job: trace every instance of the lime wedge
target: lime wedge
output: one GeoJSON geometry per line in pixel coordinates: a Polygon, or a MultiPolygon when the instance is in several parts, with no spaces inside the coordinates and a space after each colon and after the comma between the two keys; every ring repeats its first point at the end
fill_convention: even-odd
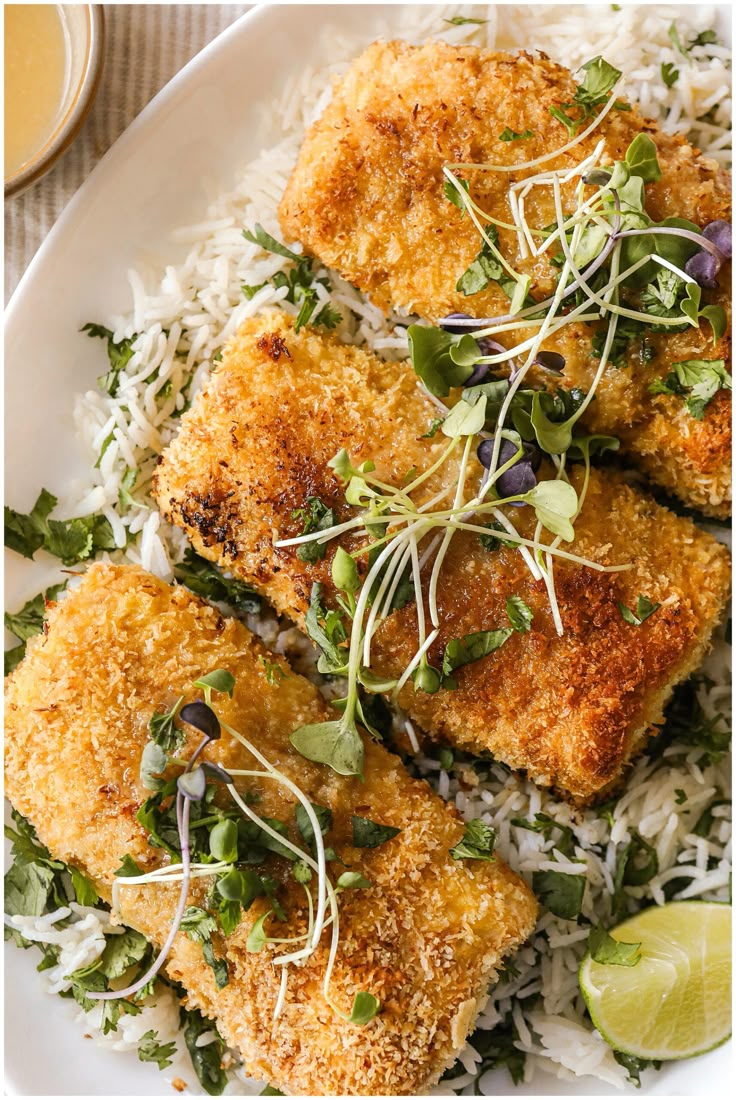
{"type": "Polygon", "coordinates": [[[579,984],[595,1027],[615,1050],[647,1060],[683,1059],[707,1052],[725,1041],[731,1034],[731,907],[725,903],[686,901],[650,907],[609,931],[614,940],[641,944],[641,960],[634,966],[600,964],[587,953],[580,965],[579,984]]]}

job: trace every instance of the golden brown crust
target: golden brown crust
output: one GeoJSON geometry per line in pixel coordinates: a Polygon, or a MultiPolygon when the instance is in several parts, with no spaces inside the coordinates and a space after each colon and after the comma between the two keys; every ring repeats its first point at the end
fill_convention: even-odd
{"type": "MultiPolygon", "coordinates": [[[[217,696],[218,711],[318,803],[331,807],[335,816],[329,839],[345,863],[371,880],[372,889],[348,891],[340,897],[341,943],[330,994],[347,1011],[357,990],[368,989],[382,1000],[382,1014],[364,1028],[342,1022],[324,1001],[321,986],[330,936],[306,965],[291,974],[283,1015],[272,1021],[279,984],[269,945],[261,954],[248,954],[244,945],[252,923],[268,906],[259,898],[234,933],[215,946],[229,961],[230,983],[219,992],[199,946],[179,934],[166,969],[187,988],[189,1002],[216,1019],[227,1042],[242,1051],[249,1072],[297,1095],[413,1094],[426,1090],[456,1057],[503,956],[530,935],[537,907],[528,887],[501,862],[455,861],[447,853],[464,832],[458,815],[422,782],[411,779],[397,759],[375,743],[367,745],[366,782],[340,777],[303,759],[289,746],[288,735],[298,724],[323,720],[327,712],[316,688],[275,657],[288,677],[272,685],[266,678],[263,647],[244,627],[179,587],[173,589],[134,566],[92,565],[80,587],[50,612],[48,633],[30,641],[27,656],[6,683],[6,791],[16,808],[30,819],[53,854],[84,869],[107,898],[120,860],[127,852],[148,871],[162,862],[161,849],[152,848],[134,814],[148,794],[137,778],[150,715],[183,694],[193,698],[192,680],[218,666],[232,671],[237,680],[233,699],[217,696]],[[352,812],[401,828],[399,836],[373,851],[350,845],[352,812]]],[[[166,936],[175,904],[175,887],[150,886],[122,889],[123,920],[159,943],[166,936]]],[[[271,935],[291,936],[305,931],[304,894],[277,858],[267,871],[283,879],[280,896],[289,914],[288,925],[270,924],[271,935]]],[[[249,789],[260,794],[259,813],[291,821],[294,802],[273,785],[250,780],[249,789]]],[[[208,758],[230,768],[252,767],[252,757],[229,735],[207,749],[208,758]]],[[[190,903],[202,904],[205,886],[191,890],[190,903]]]]}
{"type": "MultiPolygon", "coordinates": [[[[395,304],[434,321],[455,310],[486,317],[507,312],[508,301],[496,282],[470,298],[457,293],[454,285],[478,252],[479,236],[469,217],[462,219],[442,194],[442,165],[457,162],[517,164],[564,145],[568,134],[548,112],[551,105],[572,100],[576,81],[567,70],[543,57],[517,56],[432,41],[419,49],[400,42],[377,42],[355,61],[337,87],[332,102],[308,133],[279,209],[283,231],[367,293],[385,311],[395,304]],[[497,137],[507,125],[518,132],[531,128],[535,136],[523,142],[500,142],[497,137]]],[[[657,483],[708,514],[730,515],[730,400],[725,393],[707,407],[703,422],[693,420],[680,398],[650,395],[648,384],[665,376],[673,362],[694,358],[729,358],[730,340],[722,339],[714,349],[706,326],[676,335],[653,335],[650,342],[657,354],[653,362],[640,363],[634,341],[625,367],[608,369],[586,419],[593,430],[620,436],[626,453],[657,483]]],[[[656,143],[663,179],[647,186],[647,207],[654,219],[677,216],[703,226],[715,218],[730,220],[730,177],[688,145],[680,135],[663,133],[634,108],[629,112],[611,110],[598,130],[567,154],[546,163],[543,168],[572,167],[605,135],[609,160],[622,158],[634,135],[647,131],[656,143]]],[[[570,324],[542,346],[562,352],[568,362],[561,384],[589,389],[598,363],[591,355],[592,328],[570,324]]],[[[512,220],[507,195],[508,184],[531,173],[523,170],[517,175],[476,170],[463,172],[482,209],[507,223],[512,220]]],[[[501,248],[516,269],[527,272],[542,292],[552,290],[555,271],[545,257],[532,262],[519,257],[516,233],[500,229],[501,248]]],[[[555,220],[551,188],[535,188],[525,201],[529,224],[544,226],[555,220]]],[[[729,306],[730,265],[725,265],[717,291],[705,291],[702,299],[729,306]]]]}
{"type": "MultiPolygon", "coordinates": [[[[608,575],[575,564],[557,564],[555,576],[565,635],[556,636],[543,583],[533,581],[515,549],[487,552],[471,532],[455,535],[440,580],[440,635],[429,655],[436,666],[449,639],[506,625],[505,599],[519,594],[535,612],[530,633],[513,636],[499,651],[458,671],[459,689],[428,696],[406,688],[400,702],[426,729],[463,747],[486,750],[542,783],[554,783],[578,799],[588,799],[618,779],[627,760],[657,721],[674,684],[696,668],[726,599],[729,577],[728,552],[687,520],[676,517],[616,477],[593,470],[589,494],[570,550],[602,564],[634,563],[630,571],[608,575]],[[617,603],[633,608],[640,593],[662,603],[662,609],[638,628],[623,622],[617,603]]],[[[164,516],[185,528],[198,551],[258,586],[278,609],[302,624],[313,582],[322,581],[328,605],[335,599],[329,570],[334,542],[323,562],[311,566],[299,560],[293,548],[274,549],[273,540],[300,534],[301,524],[291,513],[316,494],[344,520],[354,513],[327,462],[344,446],[356,463],[371,458],[381,479],[400,485],[408,468],[427,469],[448,443],[441,434],[430,440],[422,438],[436,413],[404,366],[382,362],[367,353],[305,329],[295,335],[292,322],[279,311],[247,322],[233,341],[159,464],[153,490],[164,516]],[[275,366],[259,346],[265,332],[279,336],[290,353],[275,366]]],[[[403,671],[416,649],[416,612],[413,604],[391,615],[376,634],[375,666],[392,677],[403,671]]],[[[457,463],[451,460],[427,487],[428,494],[456,482],[457,463]]],[[[513,515],[523,534],[534,533],[526,508],[513,515]]]]}

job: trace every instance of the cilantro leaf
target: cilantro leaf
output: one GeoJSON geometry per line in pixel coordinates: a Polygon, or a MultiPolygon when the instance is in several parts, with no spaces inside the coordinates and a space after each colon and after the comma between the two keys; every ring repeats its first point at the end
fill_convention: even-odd
{"type": "Polygon", "coordinates": [[[140,1039],[138,1045],[138,1057],[141,1062],[155,1062],[161,1071],[171,1064],[176,1052],[176,1042],[162,1043],[158,1042],[158,1032],[149,1029],[140,1039]]]}
{"type": "Polygon", "coordinates": [[[647,596],[639,595],[637,598],[636,613],[618,601],[618,606],[621,614],[624,621],[631,625],[639,626],[658,610],[661,604],[656,602],[652,602],[647,596]]]}
{"type": "MultiPolygon", "coordinates": [[[[333,509],[324,504],[318,496],[311,496],[307,498],[306,506],[294,509],[291,514],[293,519],[299,519],[304,524],[300,535],[305,535],[313,532],[326,530],[334,526],[337,522],[337,518],[333,509]]],[[[297,557],[302,561],[312,564],[325,558],[328,544],[315,541],[300,544],[297,549],[297,557]]]]}
{"type": "Polygon", "coordinates": [[[221,1062],[224,1049],[224,1043],[213,1021],[205,1017],[196,1009],[182,1008],[181,1013],[183,1024],[184,1040],[191,1059],[194,1070],[201,1085],[209,1095],[221,1095],[227,1084],[227,1077],[222,1067],[221,1062]],[[214,1033],[215,1040],[199,1046],[199,1039],[206,1033],[214,1033]]]}
{"type": "Polygon", "coordinates": [[[534,136],[534,131],[527,129],[521,132],[516,132],[507,126],[498,136],[500,141],[506,142],[510,142],[522,140],[526,140],[534,136]]]}
{"type": "Polygon", "coordinates": [[[5,546],[26,557],[32,559],[36,551],[43,546],[48,530],[47,518],[58,502],[57,498],[46,490],[42,489],[30,513],[26,515],[18,512],[6,505],[4,510],[5,532],[5,546]]]}
{"type": "Polygon", "coordinates": [[[510,627],[497,630],[483,631],[469,634],[460,639],[452,639],[447,644],[443,658],[442,671],[446,676],[458,668],[481,659],[501,647],[514,632],[510,627]]]}
{"type": "Polygon", "coordinates": [[[469,193],[469,183],[465,180],[457,178],[457,184],[449,178],[445,178],[443,185],[443,192],[445,197],[457,207],[461,212],[461,218],[465,213],[466,205],[462,192],[469,193]]]}
{"type": "Polygon", "coordinates": [[[672,363],[672,369],[664,379],[658,379],[649,385],[648,389],[651,394],[664,394],[685,396],[687,409],[695,419],[702,420],[707,406],[720,389],[732,389],[731,375],[727,372],[723,358],[716,360],[689,360],[672,363]]]}
{"type": "Polygon", "coordinates": [[[362,991],[355,994],[349,1021],[362,1027],[370,1022],[378,1013],[380,1009],[380,1001],[372,994],[368,992],[362,991]]]}
{"type": "Polygon", "coordinates": [[[663,62],[660,67],[660,72],[663,81],[667,88],[672,88],[679,78],[680,72],[671,62],[663,62]]]}
{"type": "Polygon", "coordinates": [[[593,926],[588,934],[588,949],[594,961],[604,965],[616,965],[630,967],[637,965],[641,959],[641,944],[616,940],[603,927],[593,926]]]}
{"type": "Polygon", "coordinates": [[[112,397],[117,395],[121,374],[134,354],[133,349],[134,342],[140,337],[136,334],[130,338],[125,338],[115,343],[113,332],[104,326],[93,323],[86,323],[80,331],[93,338],[99,338],[107,340],[107,354],[110,368],[107,373],[99,377],[98,383],[102,389],[112,397]]]}
{"type": "Polygon", "coordinates": [[[550,107],[549,112],[555,119],[564,125],[571,137],[575,135],[580,127],[588,120],[596,115],[596,108],[606,102],[609,94],[622,75],[621,71],[607,63],[601,56],[597,56],[580,67],[586,73],[582,83],[577,87],[572,101],[550,107]],[[571,117],[567,112],[571,110],[577,111],[576,117],[571,117]]]}
{"type": "Polygon", "coordinates": [[[454,860],[465,859],[474,859],[486,861],[494,861],[493,853],[497,838],[497,833],[495,829],[480,819],[474,819],[466,823],[464,834],[459,843],[450,849],[450,854],[454,860]]]}
{"type": "Polygon", "coordinates": [[[375,848],[390,840],[402,831],[398,828],[378,823],[364,817],[352,815],[352,846],[358,848],[375,848]]]}
{"type": "Polygon", "coordinates": [[[247,613],[257,613],[261,606],[261,599],[254,590],[242,581],[226,577],[221,571],[210,562],[196,554],[192,548],[188,547],[185,553],[183,562],[175,566],[175,579],[197,594],[213,602],[230,604],[236,611],[247,613]]]}
{"type": "Polygon", "coordinates": [[[254,230],[243,229],[242,233],[244,238],[251,243],[256,244],[264,250],[296,262],[303,260],[303,256],[292,251],[269,234],[260,223],[256,223],[254,230]]]}
{"type": "Polygon", "coordinates": [[[473,261],[457,282],[456,290],[466,296],[475,294],[486,288],[490,281],[495,281],[503,277],[504,269],[497,255],[498,237],[498,231],[494,225],[486,225],[484,231],[491,243],[484,239],[480,250],[473,261]]]}
{"type": "Polygon", "coordinates": [[[534,617],[533,613],[530,608],[520,596],[512,595],[506,599],[506,613],[512,628],[519,633],[526,633],[529,629],[534,617]]]}
{"type": "Polygon", "coordinates": [[[533,871],[532,888],[541,903],[555,915],[562,919],[573,920],[580,914],[585,887],[585,876],[551,870],[533,871]]]}

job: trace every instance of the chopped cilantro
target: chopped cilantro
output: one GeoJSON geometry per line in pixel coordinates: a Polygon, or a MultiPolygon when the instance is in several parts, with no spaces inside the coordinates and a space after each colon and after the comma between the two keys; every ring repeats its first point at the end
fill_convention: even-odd
{"type": "Polygon", "coordinates": [[[507,142],[526,140],[534,136],[534,131],[527,129],[521,132],[517,132],[511,129],[507,126],[498,136],[500,141],[507,142]]]}
{"type": "MultiPolygon", "coordinates": [[[[305,535],[313,532],[326,530],[334,526],[338,522],[334,510],[326,505],[316,496],[310,496],[307,500],[305,507],[301,507],[292,511],[292,518],[301,520],[303,525],[300,535],[305,535]]],[[[297,557],[302,561],[312,564],[323,559],[326,555],[327,545],[316,540],[300,544],[297,549],[297,557]]]]}
{"type": "Polygon", "coordinates": [[[585,887],[585,876],[551,870],[533,871],[532,888],[541,903],[555,915],[563,919],[573,920],[580,914],[585,887]]]}
{"type": "Polygon", "coordinates": [[[357,848],[375,848],[387,842],[400,833],[399,828],[378,823],[364,817],[352,815],[352,845],[357,848]]]}
{"type": "Polygon", "coordinates": [[[503,629],[484,631],[469,634],[460,639],[452,639],[447,644],[443,658],[442,671],[446,677],[458,668],[481,659],[500,648],[515,631],[509,627],[503,629]]]}
{"type": "Polygon", "coordinates": [[[213,564],[196,554],[192,548],[188,547],[184,555],[184,561],[175,566],[175,579],[197,594],[213,602],[230,604],[236,611],[247,613],[257,613],[260,609],[261,603],[260,598],[252,588],[241,581],[227,577],[213,564]]]}
{"type": "Polygon", "coordinates": [[[656,612],[662,604],[656,602],[652,602],[649,598],[643,595],[637,596],[636,611],[634,612],[618,600],[618,606],[623,619],[630,625],[639,626],[656,612]]]}
{"type": "Polygon", "coordinates": [[[138,338],[138,334],[115,343],[113,332],[104,326],[93,323],[87,323],[79,330],[94,338],[99,338],[107,340],[107,352],[109,363],[109,371],[98,379],[98,383],[102,389],[112,397],[116,397],[119,387],[120,375],[127,365],[133,355],[133,344],[138,338]]]}
{"type": "Polygon", "coordinates": [[[595,116],[596,108],[606,102],[611,91],[621,76],[621,71],[608,64],[601,56],[598,56],[580,67],[586,72],[583,82],[577,88],[572,101],[549,108],[549,113],[567,129],[571,138],[578,130],[586,121],[595,116]],[[577,111],[576,117],[571,117],[568,113],[571,110],[577,111]]]}
{"type": "Polygon", "coordinates": [[[157,1031],[149,1030],[141,1038],[138,1043],[138,1056],[141,1062],[156,1062],[160,1071],[170,1065],[176,1053],[176,1042],[164,1043],[159,1043],[157,1031]]]}
{"type": "Polygon", "coordinates": [[[641,959],[641,943],[626,942],[617,940],[601,927],[593,926],[588,934],[588,949],[594,961],[604,965],[616,965],[630,967],[637,965],[641,959]]]}
{"type": "Polygon", "coordinates": [[[450,849],[450,854],[454,860],[465,859],[473,859],[487,861],[494,861],[493,853],[497,838],[497,832],[492,826],[479,819],[474,819],[466,823],[464,834],[459,843],[450,849]]]}

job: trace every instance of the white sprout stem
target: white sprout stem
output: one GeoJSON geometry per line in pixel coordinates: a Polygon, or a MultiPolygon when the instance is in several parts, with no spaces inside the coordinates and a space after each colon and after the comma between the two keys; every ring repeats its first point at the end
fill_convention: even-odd
{"type": "Polygon", "coordinates": [[[546,162],[562,155],[586,139],[600,124],[612,108],[616,100],[616,92],[621,83],[621,77],[611,90],[609,99],[603,109],[589,126],[574,138],[558,149],[542,155],[529,161],[508,165],[457,163],[448,166],[455,170],[464,170],[479,169],[498,172],[517,172],[546,162]]]}
{"type": "MultiPolygon", "coordinates": [[[[267,774],[281,783],[295,795],[307,813],[314,834],[317,857],[315,868],[318,873],[318,903],[313,940],[315,948],[319,941],[325,916],[326,903],[323,884],[327,878],[324,845],[321,828],[311,803],[298,786],[282,773],[273,767],[251,743],[231,727],[222,722],[224,728],[251,752],[255,757],[267,770],[267,774]]],[[[266,833],[293,852],[300,858],[307,859],[306,855],[286,838],[278,834],[246,805],[237,793],[233,785],[229,783],[228,788],[235,801],[251,820],[258,824],[266,833]]]]}
{"type": "MultiPolygon", "coordinates": [[[[524,538],[514,531],[509,531],[509,538],[517,541],[520,546],[525,546],[535,551],[552,552],[558,557],[582,565],[586,566],[599,572],[619,572],[628,570],[632,567],[632,563],[625,563],[617,565],[606,566],[594,561],[557,548],[553,548],[547,544],[524,538]]],[[[474,524],[446,520],[437,522],[437,526],[447,527],[453,526],[460,530],[464,530],[487,536],[489,533],[487,528],[474,524]]]]}
{"type": "Polygon", "coordinates": [[[405,487],[404,492],[408,495],[440,469],[450,456],[452,452],[456,447],[458,441],[458,437],[453,437],[448,445],[434,464],[405,487]]]}
{"type": "MultiPolygon", "coordinates": [[[[542,575],[527,547],[519,544],[518,549],[530,572],[535,580],[540,580],[542,575]]],[[[493,510],[491,514],[504,527],[507,532],[518,535],[515,527],[499,508],[493,510]]]]}
{"type": "Polygon", "coordinates": [[[189,830],[190,800],[177,793],[177,817],[180,823],[180,832],[182,839],[182,868],[183,872],[179,897],[169,932],[155,960],[142,977],[138,977],[133,983],[121,990],[112,990],[101,992],[87,991],[88,998],[92,1000],[108,1000],[125,998],[134,994],[147,985],[158,973],[164,964],[180,928],[181,921],[185,912],[189,889],[190,854],[188,840],[189,830]]]}
{"type": "Polygon", "coordinates": [[[410,528],[410,538],[409,549],[411,556],[413,580],[416,596],[417,628],[419,645],[423,645],[426,639],[426,627],[423,594],[421,579],[421,572],[419,563],[418,542],[410,528]]]}
{"type": "Polygon", "coordinates": [[[284,967],[281,973],[280,988],[273,1014],[274,1023],[279,1017],[282,1011],[285,1000],[288,982],[289,973],[288,968],[284,967]]]}
{"type": "Polygon", "coordinates": [[[395,594],[405,569],[411,557],[411,543],[404,548],[390,587],[385,597],[381,611],[381,618],[385,619],[389,614],[395,594]]]}
{"type": "Polygon", "coordinates": [[[493,255],[512,278],[517,282],[520,278],[519,274],[509,263],[503,255],[496,244],[491,240],[476,213],[476,209],[480,209],[467,191],[462,188],[458,180],[449,167],[445,166],[442,173],[452,182],[462,199],[464,207],[484,241],[493,255]]]}
{"type": "MultiPolygon", "coordinates": [[[[439,627],[439,616],[437,602],[437,586],[442,565],[455,531],[450,525],[446,531],[433,565],[429,588],[429,608],[431,621],[434,627],[439,627]]],[[[453,508],[456,509],[462,505],[467,474],[467,470],[474,438],[474,436],[468,436],[465,445],[463,455],[458,473],[458,479],[453,508]]]]}
{"type": "Polygon", "coordinates": [[[412,530],[411,525],[393,538],[393,555],[388,564],[380,583],[364,630],[363,645],[363,663],[366,667],[370,667],[370,659],[371,641],[377,625],[376,621],[387,589],[395,577],[398,586],[401,576],[401,563],[407,540],[410,536],[412,530]]]}
{"type": "Polygon", "coordinates": [[[326,541],[338,535],[363,525],[364,521],[362,516],[357,516],[350,520],[334,526],[328,529],[312,532],[308,534],[285,539],[278,540],[273,543],[274,547],[281,548],[302,544],[314,541],[326,541]]]}
{"type": "Polygon", "coordinates": [[[517,236],[520,258],[524,259],[528,258],[531,250],[533,254],[535,246],[526,222],[522,215],[523,205],[523,197],[520,199],[515,190],[509,189],[508,196],[517,236]]]}
{"type": "Polygon", "coordinates": [[[434,629],[427,637],[423,645],[417,651],[397,683],[392,694],[392,700],[397,700],[400,693],[424,655],[429,649],[435,640],[439,633],[439,629],[434,629]]]}
{"type": "Polygon", "coordinates": [[[420,558],[420,570],[423,570],[427,562],[433,555],[442,538],[441,534],[437,533],[431,541],[429,545],[420,558]]]}
{"type": "MultiPolygon", "coordinates": [[[[311,939],[304,948],[278,957],[279,964],[294,962],[310,956],[314,953],[321,937],[324,925],[325,892],[329,881],[322,861],[322,871],[316,861],[308,854],[272,828],[261,818],[251,810],[240,796],[233,784],[228,784],[227,787],[233,799],[245,815],[271,837],[289,850],[318,873],[318,911],[311,939]]],[[[312,825],[316,842],[321,836],[321,829],[318,822],[316,828],[312,825]]],[[[256,772],[252,774],[264,778],[264,773],[256,772]]],[[[324,858],[324,849],[322,845],[322,855],[324,858]]],[[[302,805],[306,803],[300,798],[302,805]]]]}
{"type": "MultiPolygon", "coordinates": [[[[119,892],[121,887],[132,886],[139,886],[157,882],[164,883],[181,881],[184,876],[182,864],[178,863],[164,866],[142,875],[122,878],[117,878],[113,884],[111,909],[115,916],[122,920],[119,907],[119,892]]],[[[210,877],[228,868],[231,864],[220,862],[209,864],[190,864],[190,879],[210,877]]]]}

